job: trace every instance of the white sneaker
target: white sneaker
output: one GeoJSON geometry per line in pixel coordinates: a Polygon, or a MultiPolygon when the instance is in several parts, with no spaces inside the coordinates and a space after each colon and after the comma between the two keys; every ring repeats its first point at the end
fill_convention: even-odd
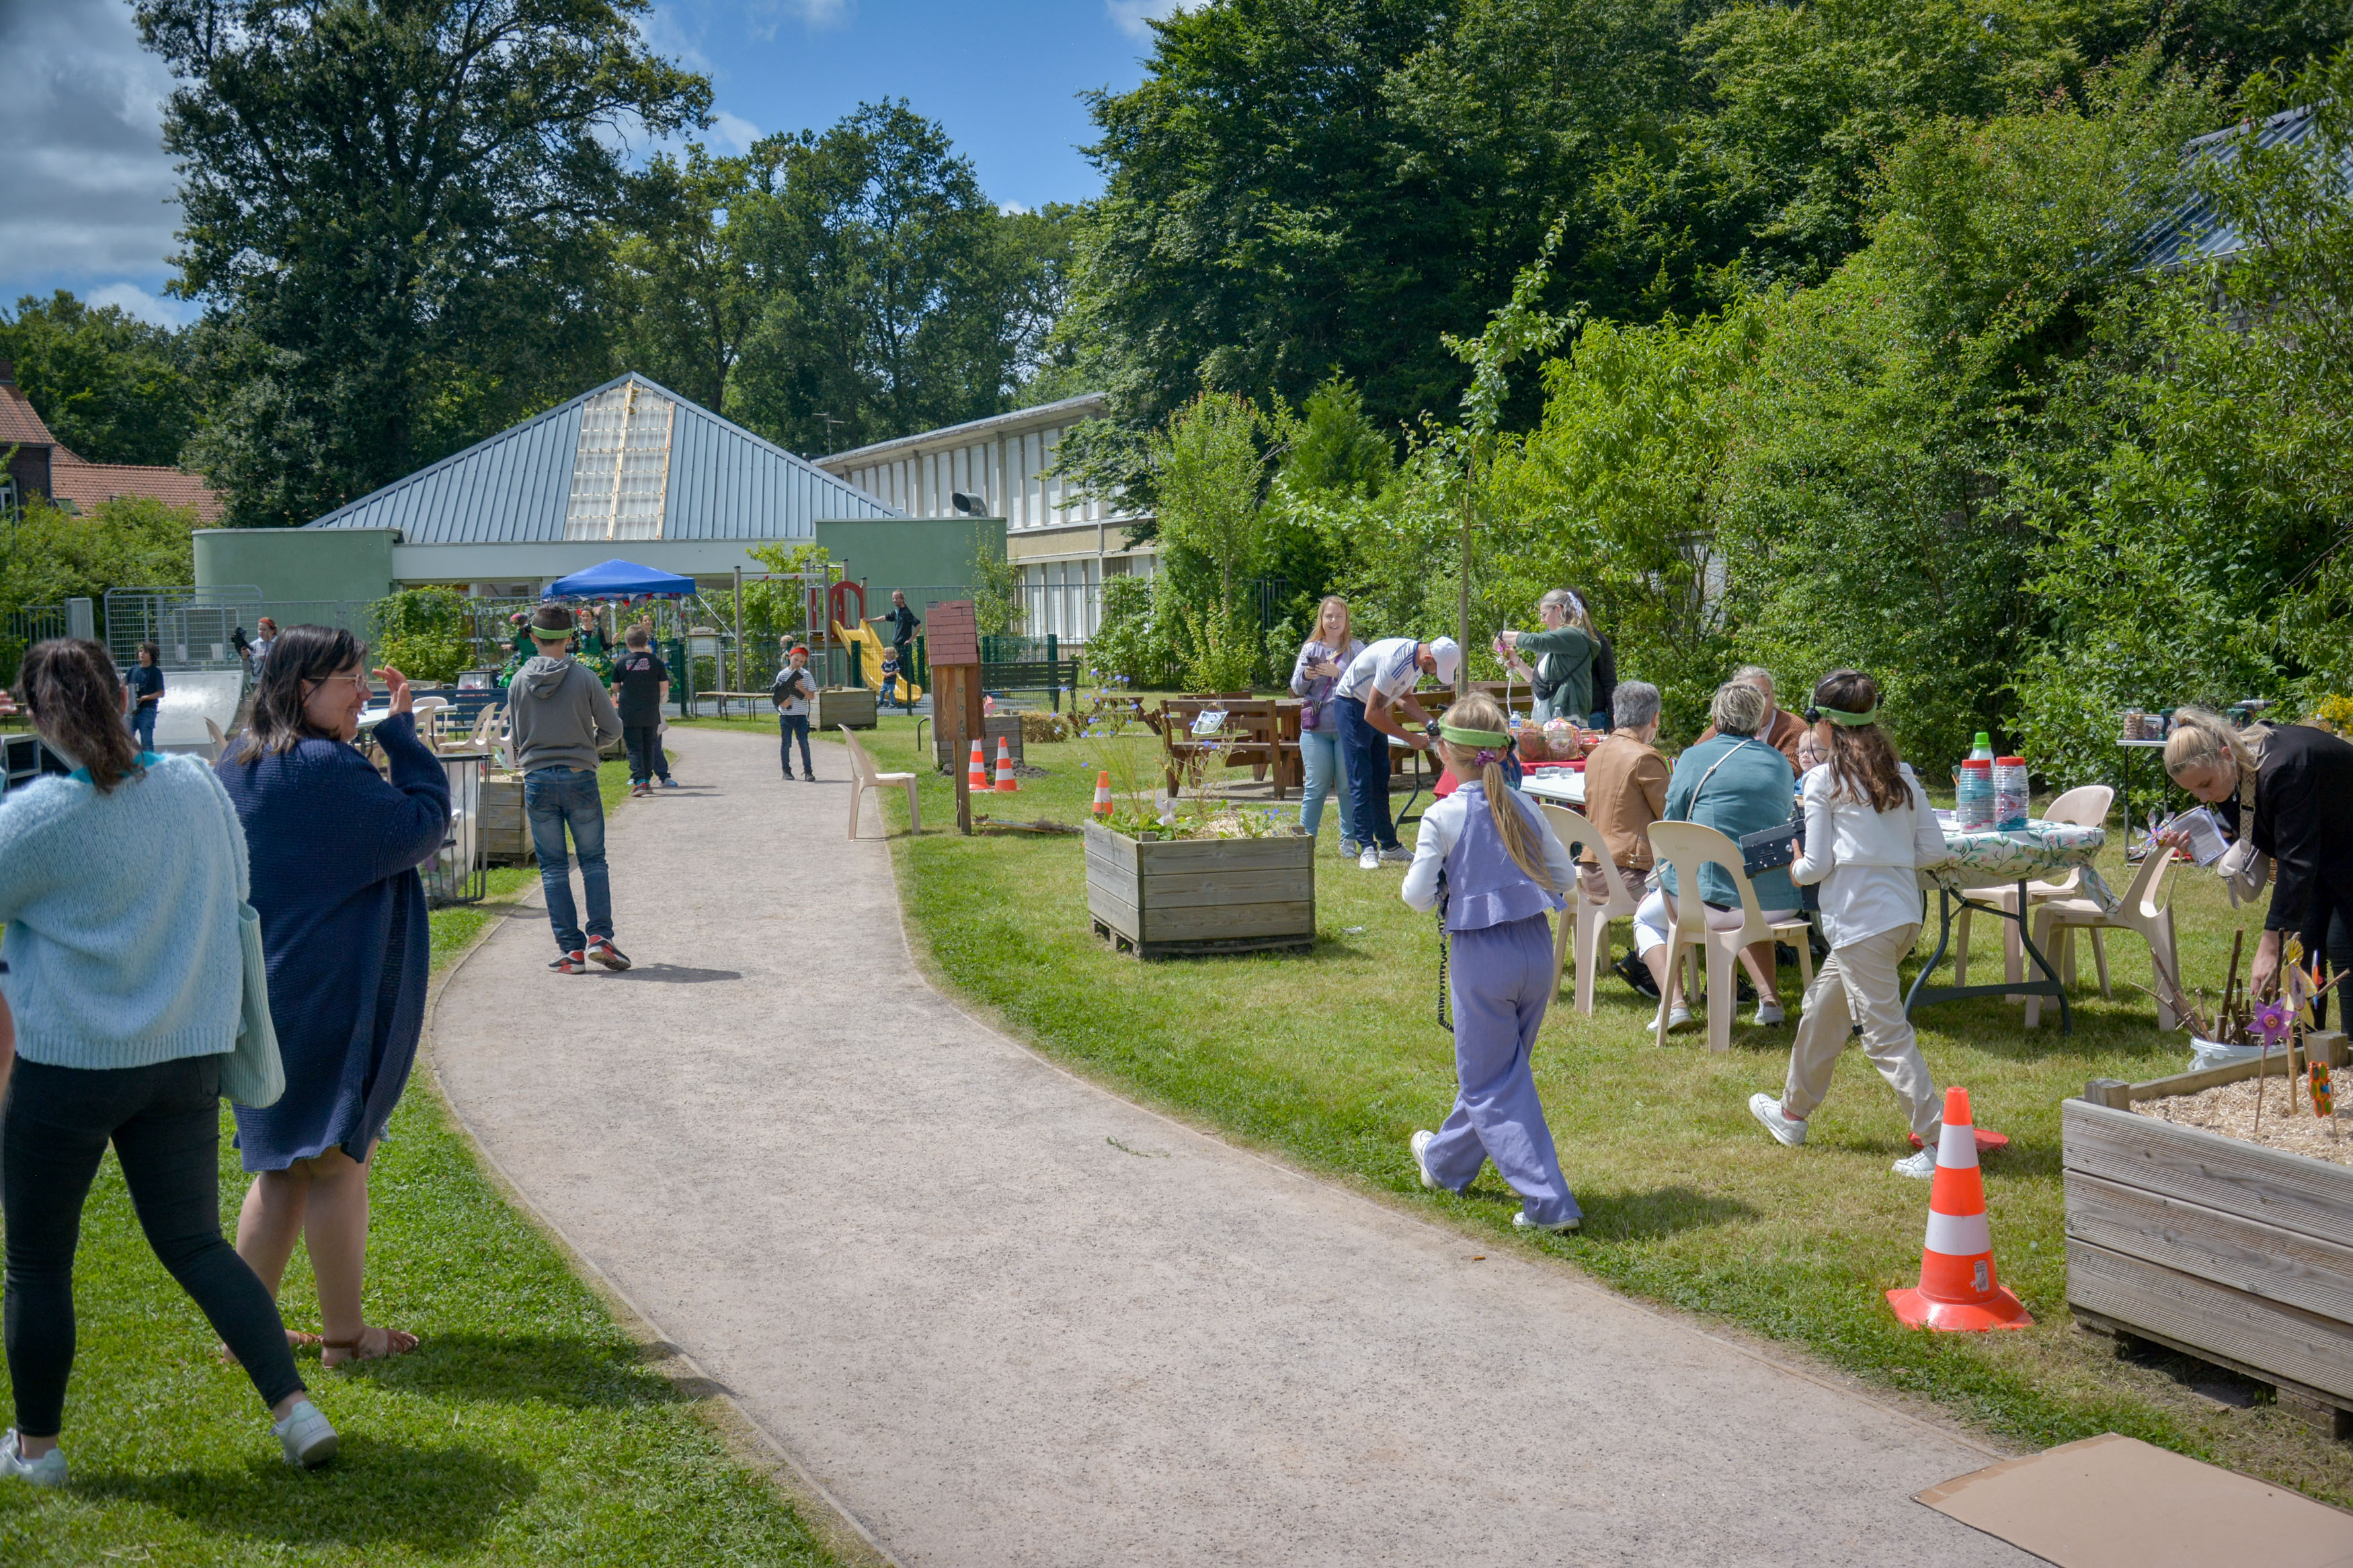
{"type": "Polygon", "coordinates": [[[1932,1180],[1936,1168],[1936,1150],[1933,1145],[1922,1149],[1906,1158],[1894,1163],[1891,1167],[1893,1173],[1921,1180],[1932,1180]]]}
{"type": "Polygon", "coordinates": [[[1423,1161],[1423,1152],[1435,1135],[1433,1131],[1424,1130],[1414,1131],[1409,1140],[1409,1148],[1420,1176],[1421,1184],[1427,1188],[1433,1190],[1443,1190],[1438,1181],[1431,1175],[1423,1161]]]}
{"type": "MultiPolygon", "coordinates": [[[[1688,1026],[1694,1021],[1687,1004],[1678,1002],[1671,1009],[1668,1016],[1667,1028],[1672,1031],[1688,1026]]],[[[1658,1026],[1655,1010],[1646,1028],[1655,1034],[1658,1026]]]]}
{"type": "Polygon", "coordinates": [[[1759,1092],[1751,1096],[1747,1105],[1753,1115],[1783,1145],[1798,1148],[1805,1143],[1808,1125],[1805,1121],[1787,1117],[1781,1110],[1778,1098],[1769,1093],[1759,1092]]]}
{"type": "Polygon", "coordinates": [[[280,1440],[286,1462],[309,1468],[322,1465],[335,1457],[339,1441],[337,1434],[322,1413],[308,1399],[298,1399],[285,1418],[272,1424],[271,1432],[280,1440]]]}
{"type": "Polygon", "coordinates": [[[26,1460],[20,1456],[17,1432],[11,1427],[0,1440],[0,1478],[16,1478],[35,1486],[59,1489],[68,1484],[68,1463],[61,1448],[53,1448],[37,1460],[26,1460]]]}
{"type": "Polygon", "coordinates": [[[1777,1002],[1759,1001],[1754,1021],[1759,1026],[1778,1026],[1785,1022],[1786,1015],[1781,1005],[1777,1002]]]}
{"type": "Polygon", "coordinates": [[[1384,863],[1394,864],[1410,864],[1414,857],[1414,852],[1400,845],[1379,851],[1379,860],[1384,863]]]}
{"type": "Polygon", "coordinates": [[[1359,856],[1363,847],[1357,839],[1351,837],[1343,837],[1340,842],[1340,853],[1344,858],[1354,859],[1359,856]]]}
{"type": "Polygon", "coordinates": [[[1579,1229],[1582,1218],[1575,1217],[1549,1224],[1540,1224],[1530,1219],[1525,1210],[1514,1215],[1514,1229],[1555,1234],[1573,1233],[1579,1229]]]}
{"type": "Polygon", "coordinates": [[[1361,850],[1357,861],[1359,868],[1367,871],[1379,869],[1380,853],[1376,847],[1366,847],[1361,850]]]}

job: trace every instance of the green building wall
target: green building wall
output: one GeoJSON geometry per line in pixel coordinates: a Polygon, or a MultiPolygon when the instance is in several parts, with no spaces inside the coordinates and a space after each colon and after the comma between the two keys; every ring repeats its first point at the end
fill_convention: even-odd
{"type": "Polygon", "coordinates": [[[193,535],[195,585],[200,587],[252,585],[259,587],[264,600],[272,603],[312,601],[374,601],[394,591],[393,549],[397,534],[394,529],[309,530],[280,529],[199,530],[193,535]]]}

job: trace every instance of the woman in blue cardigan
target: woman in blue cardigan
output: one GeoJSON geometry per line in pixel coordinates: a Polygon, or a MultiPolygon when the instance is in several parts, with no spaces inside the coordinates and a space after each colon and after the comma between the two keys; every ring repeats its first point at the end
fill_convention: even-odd
{"type": "Polygon", "coordinates": [[[280,635],[259,678],[248,726],[218,765],[218,775],[245,826],[287,1089],[269,1109],[236,1108],[243,1168],[258,1174],[240,1212],[237,1249],[275,1295],[298,1237],[305,1242],[317,1280],[326,1366],[408,1352],[417,1345],[415,1334],[364,1323],[362,1300],[371,1156],[405,1088],[419,1037],[430,961],[423,886],[415,869],[444,843],[450,816],[446,774],[437,756],[417,735],[408,685],[396,668],[375,670],[390,690],[390,712],[374,732],[391,766],[388,782],[352,744],[369,690],[364,645],[341,629],[297,625],[280,635]]]}
{"type": "MultiPolygon", "coordinates": [[[[244,976],[237,904],[247,885],[247,855],[236,814],[201,762],[137,752],[121,715],[122,687],[106,650],[92,641],[57,638],[33,646],[23,659],[20,693],[45,743],[77,768],[9,791],[0,805],[0,921],[5,921],[6,973],[0,975],[0,1201],[5,1222],[5,1344],[16,1422],[0,1441],[0,1476],[56,1488],[69,1479],[59,1436],[75,1344],[72,1268],[85,1198],[111,1142],[150,1247],[236,1354],[272,1414],[288,1460],[314,1465],[333,1455],[337,1435],[307,1397],[269,1293],[221,1236],[217,1198],[218,1067],[238,1034],[244,976]]],[[[136,1409],[117,1408],[118,1424],[138,1426],[136,1409]]]]}

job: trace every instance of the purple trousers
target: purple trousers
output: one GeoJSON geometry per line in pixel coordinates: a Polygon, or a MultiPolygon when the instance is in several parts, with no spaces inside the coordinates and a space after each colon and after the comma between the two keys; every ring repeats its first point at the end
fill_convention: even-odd
{"type": "Polygon", "coordinates": [[[1452,1110],[1423,1153],[1424,1167],[1441,1186],[1459,1192],[1469,1185],[1488,1159],[1522,1199],[1530,1223],[1552,1225],[1582,1214],[1566,1181],[1534,1084],[1530,1054],[1553,991],[1553,944],[1547,918],[1539,915],[1486,929],[1453,933],[1450,967],[1459,1089],[1452,1110]]]}

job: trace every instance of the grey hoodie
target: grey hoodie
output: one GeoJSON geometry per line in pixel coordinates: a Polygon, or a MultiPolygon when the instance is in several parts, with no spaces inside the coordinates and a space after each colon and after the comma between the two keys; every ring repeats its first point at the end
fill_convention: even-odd
{"type": "Polygon", "coordinates": [[[596,770],[601,749],[621,736],[623,727],[608,693],[593,671],[571,658],[539,655],[526,660],[509,687],[512,732],[518,768],[526,773],[548,766],[596,770]]]}

